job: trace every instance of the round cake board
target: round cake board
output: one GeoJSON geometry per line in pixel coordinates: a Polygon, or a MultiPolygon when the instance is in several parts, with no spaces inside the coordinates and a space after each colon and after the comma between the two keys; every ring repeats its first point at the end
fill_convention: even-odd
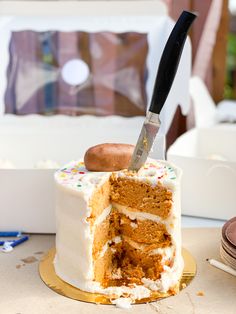
{"type": "MultiPolygon", "coordinates": [[[[75,300],[93,303],[100,304],[112,304],[110,297],[102,294],[96,293],[91,293],[83,291],[65,282],[56,275],[54,268],[53,262],[56,250],[53,248],[48,251],[48,252],[41,260],[39,264],[39,270],[40,276],[44,283],[51,289],[59,294],[75,300]]],[[[193,278],[195,277],[197,268],[196,263],[193,257],[190,252],[183,248],[182,250],[182,254],[184,261],[184,269],[182,277],[180,283],[180,290],[184,289],[185,287],[189,285],[193,278]]],[[[171,293],[152,292],[151,297],[139,300],[134,303],[144,303],[156,301],[160,299],[168,297],[172,295],[171,293]]]]}

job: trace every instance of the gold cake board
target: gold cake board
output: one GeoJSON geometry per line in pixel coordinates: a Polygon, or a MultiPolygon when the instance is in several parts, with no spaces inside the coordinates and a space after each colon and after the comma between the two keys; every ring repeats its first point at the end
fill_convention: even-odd
{"type": "MultiPolygon", "coordinates": [[[[39,264],[39,271],[41,278],[46,285],[54,291],[61,295],[65,296],[69,298],[81,301],[100,304],[112,304],[110,297],[102,294],[96,293],[91,293],[83,291],[65,282],[56,275],[54,268],[53,262],[56,250],[53,248],[48,251],[48,252],[42,259],[39,264]]],[[[183,248],[182,250],[182,254],[184,261],[184,269],[182,277],[180,283],[180,290],[189,285],[192,280],[196,274],[196,263],[193,257],[190,252],[183,248]]],[[[152,292],[151,297],[139,300],[134,303],[145,303],[154,301],[171,296],[171,294],[169,293],[152,292]]]]}

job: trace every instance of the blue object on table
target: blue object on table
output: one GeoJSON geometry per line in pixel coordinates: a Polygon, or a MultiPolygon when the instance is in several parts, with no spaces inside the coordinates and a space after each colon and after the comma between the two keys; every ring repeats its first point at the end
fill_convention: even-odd
{"type": "Polygon", "coordinates": [[[0,237],[19,237],[23,234],[19,231],[9,231],[4,232],[0,232],[0,237]]]}
{"type": "Polygon", "coordinates": [[[14,247],[28,240],[29,238],[29,236],[24,236],[20,238],[20,239],[12,241],[12,243],[10,244],[13,248],[14,247]]]}
{"type": "Polygon", "coordinates": [[[15,241],[13,240],[7,240],[3,241],[0,241],[0,246],[4,245],[6,241],[7,242],[10,242],[8,243],[15,241]]]}
{"type": "Polygon", "coordinates": [[[3,246],[7,244],[9,246],[14,247],[28,240],[29,238],[29,236],[24,236],[16,240],[11,240],[9,239],[4,241],[0,241],[0,246],[3,246]]]}

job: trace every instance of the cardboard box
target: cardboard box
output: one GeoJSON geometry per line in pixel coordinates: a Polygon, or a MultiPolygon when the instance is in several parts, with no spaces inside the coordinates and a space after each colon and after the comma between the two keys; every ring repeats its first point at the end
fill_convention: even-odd
{"type": "Polygon", "coordinates": [[[224,124],[220,124],[207,128],[195,128],[181,136],[177,140],[169,149],[167,155],[168,160],[174,163],[183,170],[182,187],[182,213],[187,215],[221,219],[228,219],[236,215],[236,193],[235,189],[236,185],[236,151],[235,147],[236,143],[236,125],[224,124]]]}

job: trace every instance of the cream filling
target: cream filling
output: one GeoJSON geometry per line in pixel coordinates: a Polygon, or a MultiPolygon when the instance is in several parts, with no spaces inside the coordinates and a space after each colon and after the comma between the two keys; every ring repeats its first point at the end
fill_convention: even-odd
{"type": "Polygon", "coordinates": [[[183,263],[181,264],[174,263],[173,267],[164,266],[164,270],[161,274],[161,278],[157,280],[152,280],[148,278],[142,278],[142,280],[141,280],[145,287],[146,287],[153,291],[167,292],[168,290],[176,285],[180,279],[182,272],[183,267],[183,263]]]}
{"type": "MultiPolygon", "coordinates": [[[[180,280],[184,265],[181,252],[181,239],[179,227],[180,221],[179,201],[179,197],[174,193],[173,197],[173,201],[174,205],[171,211],[171,215],[165,219],[159,217],[150,213],[133,211],[131,207],[124,206],[116,203],[112,203],[113,207],[120,213],[125,215],[132,220],[151,220],[158,223],[162,223],[166,226],[167,232],[171,235],[172,241],[172,246],[167,248],[158,248],[153,250],[148,253],[151,254],[158,254],[163,255],[162,263],[163,263],[170,258],[174,258],[174,263],[172,267],[164,266],[164,270],[161,274],[161,278],[157,280],[152,280],[148,278],[143,278],[142,281],[145,287],[153,291],[167,292],[170,288],[176,286],[179,280],[180,280]]],[[[144,250],[146,245],[141,243],[141,245],[136,242],[129,239],[129,243],[134,247],[138,249],[144,250]]]]}
{"type": "MultiPolygon", "coordinates": [[[[112,239],[107,241],[105,245],[102,248],[99,254],[98,258],[100,258],[104,256],[110,244],[114,243],[117,244],[123,241],[122,240],[122,239],[129,243],[132,247],[150,255],[154,255],[159,254],[157,255],[162,255],[163,259],[162,261],[164,262],[169,259],[173,258],[173,257],[175,250],[173,246],[162,248],[158,248],[148,251],[147,250],[147,249],[149,245],[147,244],[142,244],[132,240],[129,237],[125,236],[117,236],[112,239]]],[[[115,249],[112,250],[115,252],[115,249]]]]}
{"type": "Polygon", "coordinates": [[[118,204],[118,203],[113,202],[112,205],[119,213],[126,215],[129,219],[134,220],[150,220],[155,222],[164,224],[166,227],[167,231],[171,236],[173,233],[174,226],[176,219],[176,218],[174,214],[171,215],[165,219],[162,218],[156,215],[145,212],[139,212],[135,211],[130,207],[118,204]]]}
{"type": "Polygon", "coordinates": [[[110,214],[112,207],[111,203],[107,208],[105,208],[101,214],[97,217],[94,223],[94,226],[96,226],[100,224],[104,221],[106,220],[106,219],[110,214]]]}
{"type": "Polygon", "coordinates": [[[140,285],[134,285],[133,287],[121,286],[118,287],[114,286],[106,288],[101,287],[100,283],[95,281],[90,280],[84,281],[82,282],[74,278],[68,276],[65,272],[61,271],[60,266],[56,263],[54,264],[56,272],[59,277],[66,282],[70,283],[71,285],[79,288],[79,289],[93,293],[99,293],[109,295],[111,295],[118,298],[124,295],[124,294],[128,294],[132,299],[133,300],[138,300],[149,297],[151,294],[151,290],[148,288],[144,286],[140,285]]]}
{"type": "Polygon", "coordinates": [[[98,259],[103,257],[105,254],[110,244],[114,243],[117,244],[121,242],[122,241],[120,236],[117,236],[112,239],[107,241],[105,245],[103,247],[99,254],[98,259]]]}
{"type": "Polygon", "coordinates": [[[151,220],[157,222],[162,222],[162,220],[160,217],[153,214],[148,213],[144,212],[139,212],[132,210],[132,208],[127,206],[118,204],[119,203],[112,202],[113,207],[120,213],[125,215],[132,220],[138,219],[141,220],[151,220]]]}
{"type": "Polygon", "coordinates": [[[161,262],[163,266],[167,260],[171,260],[174,256],[175,252],[175,248],[173,245],[168,247],[162,248],[157,248],[149,251],[147,250],[149,246],[148,244],[144,244],[134,241],[128,237],[127,236],[123,236],[123,239],[129,243],[129,245],[130,245],[136,249],[137,249],[149,255],[161,255],[162,257],[162,258],[161,262]]]}

